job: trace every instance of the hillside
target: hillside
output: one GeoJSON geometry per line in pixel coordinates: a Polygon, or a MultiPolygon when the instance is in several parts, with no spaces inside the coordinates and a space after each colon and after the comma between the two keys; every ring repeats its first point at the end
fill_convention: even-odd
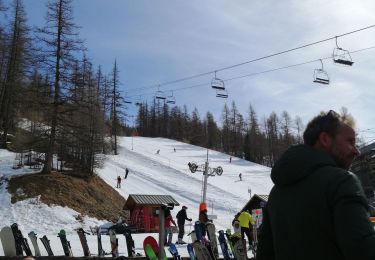
{"type": "MultiPolygon", "coordinates": [[[[172,211],[174,217],[183,204],[188,207],[187,215],[195,221],[198,217],[198,208],[202,193],[202,172],[191,173],[187,164],[194,161],[201,169],[208,155],[210,169],[220,166],[224,169],[222,176],[212,176],[208,178],[207,193],[207,199],[210,215],[216,215],[214,222],[218,230],[230,227],[233,216],[248,202],[250,194],[268,194],[272,186],[270,178],[270,168],[234,157],[230,160],[229,155],[165,138],[123,137],[119,139],[119,155],[107,155],[103,168],[97,170],[97,176],[91,180],[79,179],[59,173],[55,173],[48,175],[42,175],[27,167],[12,170],[15,154],[0,148],[0,220],[3,226],[17,222],[24,234],[33,231],[40,235],[47,235],[57,256],[63,254],[60,242],[56,235],[62,228],[66,230],[75,256],[82,256],[82,250],[75,230],[81,227],[88,231],[90,226],[102,225],[109,220],[116,220],[120,210],[126,198],[131,194],[144,194],[171,195],[181,204],[172,211]],[[126,167],[130,170],[128,177],[122,184],[120,189],[115,188],[117,176],[124,176],[126,167]],[[242,180],[237,176],[242,172],[242,180]]],[[[143,253],[142,245],[143,239],[149,234],[134,234],[137,252],[143,253]]],[[[121,250],[120,255],[126,255],[124,236],[119,236],[119,242],[121,250]]],[[[89,248],[97,248],[96,236],[88,236],[89,248]]],[[[104,238],[105,251],[109,250],[108,238],[104,238]]],[[[187,226],[186,231],[191,230],[192,226],[187,226]]],[[[0,244],[0,256],[3,250],[0,244]]],[[[186,256],[185,250],[181,253],[186,256]]],[[[191,237],[186,237],[187,242],[191,237]]],[[[46,256],[46,251],[41,253],[46,256]]]]}
{"type": "Polygon", "coordinates": [[[80,213],[77,217],[77,221],[81,219],[83,214],[97,219],[104,219],[110,221],[116,221],[120,215],[125,218],[125,211],[121,210],[126,200],[100,178],[96,176],[89,179],[83,179],[55,172],[51,174],[36,174],[22,175],[11,179],[9,183],[8,190],[12,195],[11,200],[12,204],[22,200],[33,198],[40,196],[39,201],[48,205],[57,205],[70,208],[80,213]]]}

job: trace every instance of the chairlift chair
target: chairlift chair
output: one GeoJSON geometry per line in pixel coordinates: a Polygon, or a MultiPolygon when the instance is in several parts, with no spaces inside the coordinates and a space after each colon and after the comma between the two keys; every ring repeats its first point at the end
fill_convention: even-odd
{"type": "Polygon", "coordinates": [[[125,93],[124,102],[126,104],[131,104],[132,102],[128,97],[128,93],[125,93]]]}
{"type": "Polygon", "coordinates": [[[325,70],[324,72],[323,64],[322,60],[320,60],[322,67],[319,69],[315,69],[314,72],[314,78],[313,82],[323,84],[329,84],[330,81],[329,78],[328,74],[325,70]]]}
{"type": "Polygon", "coordinates": [[[156,99],[165,100],[166,98],[164,94],[165,93],[161,91],[157,91],[155,95],[155,97],[156,99]]]}
{"type": "Polygon", "coordinates": [[[221,90],[222,89],[217,89],[216,92],[216,97],[223,98],[228,98],[228,93],[225,89],[221,90]]]}
{"type": "Polygon", "coordinates": [[[336,38],[336,48],[334,48],[332,56],[334,62],[340,64],[346,65],[348,66],[352,66],[354,62],[353,62],[350,54],[348,50],[343,49],[337,45],[337,36],[336,38]]]}
{"type": "Polygon", "coordinates": [[[225,86],[224,81],[216,77],[216,72],[215,70],[215,75],[211,82],[211,87],[214,89],[221,90],[225,90],[225,86]]]}
{"type": "Polygon", "coordinates": [[[139,97],[135,99],[134,103],[137,107],[138,106],[142,105],[141,96],[139,96],[139,97]]]}
{"type": "Polygon", "coordinates": [[[176,102],[176,100],[173,94],[173,91],[170,97],[169,95],[166,100],[166,103],[169,104],[175,104],[176,102]]]}

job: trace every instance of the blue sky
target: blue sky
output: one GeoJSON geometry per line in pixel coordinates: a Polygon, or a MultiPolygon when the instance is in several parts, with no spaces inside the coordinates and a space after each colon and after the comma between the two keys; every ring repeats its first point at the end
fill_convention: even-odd
{"type": "MultiPolygon", "coordinates": [[[[105,72],[109,73],[116,58],[118,63],[122,90],[132,99],[148,100],[149,104],[158,88],[154,87],[161,83],[160,89],[167,95],[174,95],[179,106],[186,104],[190,112],[197,107],[202,117],[210,110],[218,121],[225,102],[229,105],[234,101],[242,114],[247,118],[249,103],[255,108],[260,121],[274,110],[279,116],[284,109],[293,117],[299,115],[305,124],[320,111],[332,109],[339,111],[344,105],[355,118],[360,135],[368,141],[375,139],[374,88],[375,76],[373,72],[374,66],[375,48],[351,54],[355,65],[351,67],[334,64],[330,58],[323,60],[324,70],[328,72],[330,79],[330,86],[312,83],[314,70],[321,67],[318,61],[286,69],[241,78],[224,82],[229,95],[227,100],[215,97],[215,91],[209,86],[214,73],[174,84],[162,85],[166,82],[216,70],[349,32],[375,24],[375,2],[371,0],[350,1],[346,0],[274,1],[255,1],[239,0],[235,1],[213,0],[168,1],[164,0],[75,0],[74,5],[74,15],[76,24],[81,26],[80,35],[88,49],[88,55],[95,66],[100,64],[105,72]]],[[[218,72],[217,76],[224,80],[324,58],[331,57],[336,42],[332,40],[292,52],[218,72]]],[[[338,38],[339,46],[350,51],[354,51],[375,46],[375,28],[369,29],[338,38]]],[[[24,0],[29,25],[42,25],[46,11],[45,0],[24,0]]],[[[135,107],[129,106],[129,114],[135,114],[135,107]]]]}

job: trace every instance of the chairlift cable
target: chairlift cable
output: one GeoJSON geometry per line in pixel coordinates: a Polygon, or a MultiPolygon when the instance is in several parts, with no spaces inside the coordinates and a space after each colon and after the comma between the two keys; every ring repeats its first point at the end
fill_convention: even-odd
{"type": "MultiPolygon", "coordinates": [[[[311,60],[304,62],[285,66],[267,70],[248,74],[234,77],[226,79],[223,79],[224,82],[227,82],[243,78],[255,76],[272,72],[285,69],[296,67],[304,65],[311,63],[314,63],[320,60],[325,60],[332,59],[332,56],[328,56],[323,58],[311,60]]],[[[208,86],[210,85],[210,82],[204,82],[206,83],[201,83],[189,86],[179,88],[175,88],[166,90],[164,91],[180,91],[199,87],[208,86]]],[[[374,50],[375,46],[371,46],[365,48],[349,52],[352,54],[372,49],[374,50]]],[[[142,96],[153,95],[154,93],[155,92],[149,93],[143,93],[142,96]]],[[[136,95],[134,96],[138,96],[140,95],[136,95]]]]}
{"type": "Polygon", "coordinates": [[[153,88],[162,86],[169,85],[188,80],[204,76],[221,71],[227,70],[230,69],[241,66],[258,61],[266,59],[283,54],[294,51],[304,48],[308,47],[328,41],[359,32],[365,30],[375,27],[375,24],[369,26],[352,31],[331,37],[321,40],[317,41],[297,47],[293,48],[283,51],[271,54],[250,60],[240,63],[224,67],[218,69],[189,76],[174,80],[163,82],[165,83],[156,84],[141,88],[135,89],[136,90],[141,90],[153,88]]]}

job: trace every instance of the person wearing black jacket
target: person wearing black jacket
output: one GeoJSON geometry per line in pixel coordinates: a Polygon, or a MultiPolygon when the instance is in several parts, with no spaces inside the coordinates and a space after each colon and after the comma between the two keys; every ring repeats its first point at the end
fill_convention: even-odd
{"type": "Polygon", "coordinates": [[[178,212],[176,216],[177,220],[178,228],[179,232],[178,237],[178,244],[183,244],[187,243],[183,241],[183,237],[185,232],[184,231],[185,220],[192,221],[192,219],[187,217],[187,215],[186,211],[187,207],[186,206],[182,206],[182,209],[178,212]]]}
{"type": "Polygon", "coordinates": [[[316,116],[308,125],[303,135],[305,144],[290,147],[275,164],[271,172],[271,179],[275,184],[270,193],[266,207],[263,212],[263,220],[260,232],[256,260],[375,260],[375,232],[370,221],[368,211],[369,207],[358,179],[355,175],[348,171],[354,158],[360,154],[355,144],[355,133],[353,129],[353,120],[350,115],[341,116],[333,111],[316,116]]]}

